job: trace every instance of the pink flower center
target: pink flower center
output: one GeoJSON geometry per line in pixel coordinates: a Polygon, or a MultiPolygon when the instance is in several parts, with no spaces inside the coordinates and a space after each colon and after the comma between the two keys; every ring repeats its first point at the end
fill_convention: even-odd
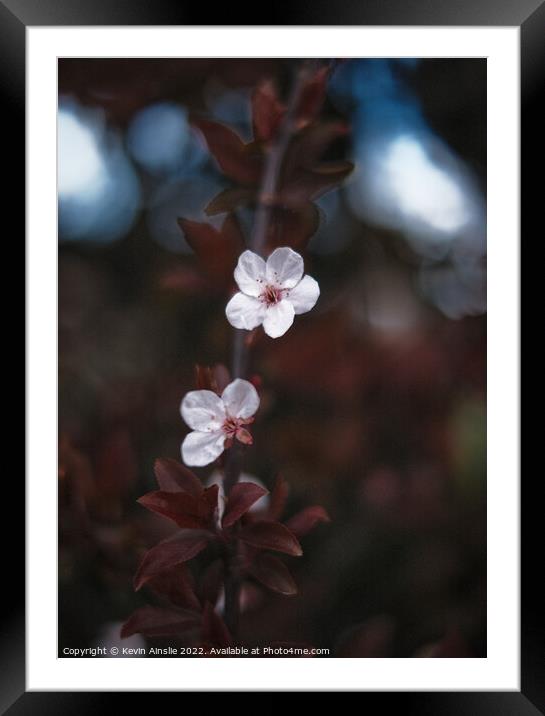
{"type": "Polygon", "coordinates": [[[274,305],[281,301],[283,297],[283,290],[273,285],[268,285],[264,287],[259,299],[268,306],[274,305]]]}
{"type": "Polygon", "coordinates": [[[243,444],[250,445],[252,444],[252,436],[244,426],[252,423],[254,419],[253,417],[245,419],[227,416],[222,425],[222,430],[226,436],[226,446],[230,447],[234,439],[236,439],[243,444]]]}
{"type": "Polygon", "coordinates": [[[223,431],[228,437],[233,438],[235,437],[238,430],[245,422],[239,419],[228,416],[225,420],[222,426],[223,431]]]}

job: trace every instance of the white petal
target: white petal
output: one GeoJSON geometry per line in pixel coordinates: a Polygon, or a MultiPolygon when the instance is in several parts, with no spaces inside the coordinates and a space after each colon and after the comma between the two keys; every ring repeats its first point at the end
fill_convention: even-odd
{"type": "Polygon", "coordinates": [[[276,248],[269,257],[266,264],[266,275],[267,281],[277,286],[285,288],[292,288],[299,282],[303,274],[304,268],[303,258],[289,247],[276,248]]]}
{"type": "Polygon", "coordinates": [[[224,451],[225,435],[220,431],[207,433],[195,431],[188,434],[183,441],[181,448],[182,459],[187,466],[204,466],[213,462],[224,451]]]}
{"type": "Polygon", "coordinates": [[[259,406],[260,400],[255,387],[248,381],[241,379],[236,379],[227,386],[223,392],[221,397],[225,405],[226,411],[231,417],[242,418],[248,418],[254,415],[259,406]]]}
{"type": "Polygon", "coordinates": [[[231,298],[226,307],[225,312],[228,320],[231,325],[237,328],[251,330],[262,323],[265,315],[266,307],[264,303],[258,299],[247,295],[239,291],[231,298]]]}
{"type": "Polygon", "coordinates": [[[293,305],[296,315],[310,311],[316,303],[320,294],[318,282],[309,275],[305,275],[301,281],[292,289],[288,293],[285,298],[293,305]]]}
{"type": "Polygon", "coordinates": [[[266,316],[263,323],[263,327],[265,331],[270,337],[275,338],[282,336],[289,328],[293,323],[295,312],[292,304],[288,300],[284,299],[278,303],[267,308],[266,316]]]}
{"type": "Polygon", "coordinates": [[[225,418],[225,410],[224,405],[220,397],[210,390],[195,390],[187,393],[182,401],[180,411],[183,418],[187,425],[194,430],[199,430],[205,432],[215,431],[220,429],[225,418]]]}
{"type": "Polygon", "coordinates": [[[265,262],[259,255],[249,250],[245,250],[240,256],[234,272],[234,277],[241,291],[250,296],[256,297],[260,295],[265,281],[265,271],[266,267],[265,262]]]}

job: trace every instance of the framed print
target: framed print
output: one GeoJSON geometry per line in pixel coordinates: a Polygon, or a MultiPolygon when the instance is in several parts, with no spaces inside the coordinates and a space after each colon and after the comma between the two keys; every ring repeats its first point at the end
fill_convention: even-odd
{"type": "MultiPolygon", "coordinates": [[[[14,599],[1,646],[9,657],[4,699],[8,713],[75,708],[77,691],[358,691],[365,699],[390,698],[416,713],[536,713],[545,707],[535,568],[519,549],[538,538],[519,511],[535,502],[531,485],[521,485],[519,462],[519,246],[521,205],[529,222],[535,188],[519,174],[521,126],[524,168],[537,161],[532,136],[543,75],[543,8],[537,2],[508,7],[446,6],[439,12],[374,5],[313,17],[295,7],[284,25],[198,25],[166,4],[119,13],[114,6],[78,8],[77,16],[59,4],[3,3],[6,105],[13,110],[13,135],[22,138],[21,114],[26,86],[27,377],[26,624],[23,631],[22,605],[14,599]]],[[[98,694],[86,693],[87,708],[96,710],[98,694]]]]}

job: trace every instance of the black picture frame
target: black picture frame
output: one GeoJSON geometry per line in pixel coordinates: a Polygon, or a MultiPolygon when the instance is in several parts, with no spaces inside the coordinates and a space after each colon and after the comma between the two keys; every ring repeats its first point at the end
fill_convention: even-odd
{"type": "MultiPolygon", "coordinates": [[[[249,23],[247,14],[238,14],[230,2],[228,12],[216,9],[216,25],[229,24],[292,25],[519,26],[521,39],[521,150],[522,172],[521,194],[522,236],[537,225],[537,214],[542,202],[536,197],[542,183],[536,181],[543,159],[537,147],[542,146],[543,119],[537,108],[545,93],[545,0],[437,0],[433,3],[422,0],[368,0],[364,2],[306,3],[294,0],[278,18],[273,11],[254,23],[249,23]]],[[[0,0],[0,90],[2,94],[2,123],[12,156],[9,207],[23,222],[25,122],[25,31],[27,26],[112,25],[199,25],[204,16],[178,2],[135,0],[0,0]]],[[[540,544],[541,521],[533,518],[532,510],[537,509],[537,481],[530,478],[521,486],[521,507],[524,518],[521,522],[521,692],[412,692],[362,693],[364,708],[377,698],[387,699],[386,705],[405,713],[432,714],[512,714],[518,716],[545,714],[545,646],[539,636],[543,626],[543,587],[539,587],[539,559],[533,556],[532,546],[540,544]]],[[[110,699],[120,705],[115,693],[25,692],[24,629],[24,535],[21,528],[16,553],[11,531],[9,540],[14,564],[2,589],[5,600],[0,638],[0,714],[70,714],[103,713],[110,699]]],[[[22,515],[24,503],[20,464],[16,470],[19,493],[14,498],[22,515]]]]}

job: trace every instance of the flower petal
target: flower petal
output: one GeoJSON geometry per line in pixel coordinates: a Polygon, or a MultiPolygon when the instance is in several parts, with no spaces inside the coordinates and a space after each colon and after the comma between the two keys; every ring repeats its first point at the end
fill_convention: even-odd
{"type": "Polygon", "coordinates": [[[241,379],[236,379],[227,386],[223,392],[221,397],[225,405],[226,411],[229,416],[237,418],[248,418],[254,415],[259,406],[260,400],[255,387],[248,381],[241,379]]]}
{"type": "Polygon", "coordinates": [[[309,275],[305,275],[299,283],[286,295],[286,299],[293,305],[296,315],[310,311],[316,303],[320,294],[318,282],[309,275]]]}
{"type": "Polygon", "coordinates": [[[288,247],[281,247],[276,249],[269,257],[266,264],[266,277],[267,281],[279,287],[286,288],[292,288],[302,279],[304,268],[303,258],[299,254],[288,247]]]}
{"type": "Polygon", "coordinates": [[[220,429],[225,419],[225,410],[224,405],[220,397],[210,390],[195,390],[187,393],[183,399],[181,404],[180,411],[184,420],[191,429],[206,432],[215,431],[220,429]]]}
{"type": "Polygon", "coordinates": [[[183,441],[181,448],[181,452],[184,463],[189,466],[204,466],[213,462],[224,451],[225,435],[221,431],[211,432],[200,432],[196,431],[188,434],[183,441]]]}
{"type": "Polygon", "coordinates": [[[270,337],[275,338],[282,336],[289,329],[293,322],[295,313],[294,307],[289,300],[284,299],[278,303],[267,308],[266,315],[263,323],[263,327],[265,331],[270,337]]]}
{"type": "Polygon", "coordinates": [[[245,250],[240,256],[234,272],[234,277],[241,291],[247,295],[255,297],[260,296],[265,279],[265,275],[266,265],[264,260],[257,254],[249,250],[245,250]]]}
{"type": "Polygon", "coordinates": [[[227,319],[232,326],[242,329],[251,330],[262,323],[265,315],[266,309],[265,304],[258,299],[247,295],[239,291],[231,298],[226,307],[225,311],[227,319]]]}

